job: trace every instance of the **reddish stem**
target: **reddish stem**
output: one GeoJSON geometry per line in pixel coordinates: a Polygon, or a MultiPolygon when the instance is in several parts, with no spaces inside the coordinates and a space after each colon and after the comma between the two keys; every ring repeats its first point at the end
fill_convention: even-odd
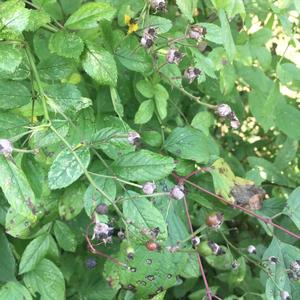
{"type": "Polygon", "coordinates": [[[237,208],[246,213],[253,216],[262,221],[268,224],[281,230],[291,236],[295,238],[300,240],[300,235],[297,234],[292,232],[285,228],[275,223],[274,224],[270,218],[266,218],[259,215],[252,211],[237,204],[231,203],[229,202],[224,198],[214,193],[209,191],[202,187],[188,180],[185,180],[183,177],[183,180],[197,189],[206,193],[222,201],[223,203],[228,204],[233,207],[237,208]]]}
{"type": "Polygon", "coordinates": [[[207,167],[202,167],[204,168],[197,169],[193,171],[187,175],[183,177],[183,180],[186,181],[186,180],[194,175],[195,175],[203,171],[205,172],[209,171],[209,168],[207,167]]]}
{"type": "MultiPolygon", "coordinates": [[[[202,263],[201,258],[198,252],[197,254],[197,258],[199,266],[200,271],[202,276],[206,291],[207,296],[209,300],[212,300],[212,293],[209,287],[207,280],[202,263]]],[[[184,202],[185,210],[188,222],[189,227],[190,229],[190,231],[193,235],[193,230],[192,223],[190,217],[189,211],[186,199],[184,196],[184,202]]]]}

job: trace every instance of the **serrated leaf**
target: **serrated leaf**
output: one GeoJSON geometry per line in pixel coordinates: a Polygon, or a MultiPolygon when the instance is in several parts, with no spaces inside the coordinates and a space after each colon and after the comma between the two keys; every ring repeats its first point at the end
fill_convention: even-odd
{"type": "Polygon", "coordinates": [[[63,250],[71,252],[75,252],[77,246],[77,242],[74,234],[68,225],[58,220],[56,220],[54,226],[54,231],[55,237],[58,243],[58,244],[63,250]]]}
{"type": "MultiPolygon", "coordinates": [[[[5,234],[3,232],[1,228],[0,231],[0,266],[1,264],[0,273],[0,282],[14,281],[15,279],[15,270],[16,266],[15,265],[15,260],[12,251],[11,247],[7,239],[5,234]]],[[[1,289],[0,291],[0,296],[1,294],[1,289]]],[[[1,300],[1,295],[0,298],[1,300]]]]}
{"type": "Polygon", "coordinates": [[[135,242],[142,243],[146,243],[151,237],[150,231],[156,228],[159,228],[159,233],[157,237],[157,241],[165,241],[168,236],[167,225],[161,213],[148,199],[144,198],[133,198],[136,196],[141,196],[141,195],[132,191],[128,191],[125,195],[125,198],[132,197],[132,199],[126,200],[123,203],[123,212],[125,217],[130,223],[129,230],[132,232],[135,242]],[[143,230],[146,234],[142,235],[141,233],[143,230]]]}
{"type": "Polygon", "coordinates": [[[114,59],[112,55],[107,51],[103,49],[98,49],[96,50],[92,49],[88,49],[82,61],[83,67],[86,73],[94,79],[98,83],[104,85],[116,86],[118,76],[116,64],[114,59]]]}
{"type": "Polygon", "coordinates": [[[14,281],[11,281],[7,283],[0,288],[0,300],[13,299],[32,300],[32,297],[29,292],[23,285],[19,283],[14,281]]]}
{"type": "Polygon", "coordinates": [[[150,100],[143,101],[140,105],[138,110],[135,115],[134,122],[137,124],[144,124],[148,122],[152,118],[154,111],[154,104],[153,100],[150,99],[150,100]]]}
{"type": "Polygon", "coordinates": [[[1,112],[0,110],[0,136],[4,137],[8,139],[23,133],[27,131],[28,130],[24,127],[29,125],[29,123],[27,119],[15,113],[7,112],[1,112]]]}
{"type": "Polygon", "coordinates": [[[60,152],[56,158],[51,166],[48,175],[49,188],[54,189],[58,189],[66,187],[70,185],[80,177],[84,172],[82,167],[87,168],[89,164],[90,160],[90,154],[89,149],[85,148],[79,148],[72,153],[70,150],[66,149],[60,152]],[[74,153],[76,154],[78,158],[81,162],[82,166],[78,162],[74,153]]]}
{"type": "Polygon", "coordinates": [[[38,237],[33,240],[28,244],[23,253],[21,259],[19,267],[19,274],[23,274],[32,270],[33,270],[46,255],[48,251],[50,244],[50,239],[48,234],[46,234],[38,237]]]}
{"type": "Polygon", "coordinates": [[[147,150],[139,150],[141,151],[126,154],[118,158],[112,165],[115,173],[120,176],[126,179],[135,181],[141,181],[156,180],[161,179],[167,176],[171,173],[175,166],[174,161],[171,157],[164,156],[147,150]]]}
{"type": "Polygon", "coordinates": [[[49,44],[49,48],[51,52],[64,57],[78,59],[81,54],[84,48],[84,43],[82,39],[77,35],[75,33],[71,33],[64,31],[60,31],[58,32],[53,34],[50,39],[49,44]]]}
{"type": "Polygon", "coordinates": [[[0,70],[5,71],[11,73],[15,72],[17,68],[21,63],[22,59],[22,54],[21,50],[16,47],[12,45],[7,45],[4,44],[0,45],[0,70]]]}
{"type": "Polygon", "coordinates": [[[2,80],[1,82],[0,80],[0,109],[6,110],[16,108],[25,105],[29,103],[31,99],[31,94],[27,87],[21,83],[20,82],[6,81],[2,80]]]}
{"type": "Polygon", "coordinates": [[[193,160],[197,162],[208,162],[213,156],[217,156],[219,152],[218,146],[215,142],[211,137],[207,136],[199,130],[189,127],[178,127],[174,129],[165,142],[164,148],[171,153],[181,158],[186,159],[193,160]]]}
{"type": "Polygon", "coordinates": [[[299,230],[300,228],[300,200],[299,202],[300,196],[300,187],[298,187],[290,194],[287,202],[287,206],[283,211],[283,213],[290,217],[294,223],[295,223],[299,230]]]}
{"type": "Polygon", "coordinates": [[[75,12],[68,18],[65,24],[66,27],[73,30],[91,29],[92,28],[98,27],[98,22],[102,20],[106,20],[110,21],[113,17],[115,13],[115,9],[107,3],[85,3],[75,12]]]}
{"type": "Polygon", "coordinates": [[[29,184],[25,175],[22,170],[15,165],[15,163],[1,155],[0,156],[0,186],[6,198],[13,209],[17,212],[25,217],[32,218],[36,218],[35,213],[36,215],[37,211],[35,196],[29,184]]]}
{"type": "Polygon", "coordinates": [[[26,30],[29,31],[35,31],[41,27],[51,22],[51,20],[50,16],[46,12],[39,10],[30,10],[29,22],[28,23],[26,27],[26,30]]]}
{"type": "MultiPolygon", "coordinates": [[[[94,212],[96,208],[100,203],[104,203],[111,206],[111,202],[97,190],[94,186],[90,185],[86,191],[84,195],[84,207],[86,211],[87,215],[91,217],[94,212]]],[[[116,186],[114,180],[110,178],[101,177],[99,176],[95,176],[94,181],[97,187],[98,188],[104,192],[112,201],[114,201],[116,196],[116,186]]]]}
{"type": "Polygon", "coordinates": [[[40,294],[43,300],[61,300],[65,299],[65,284],[63,275],[57,266],[49,260],[43,259],[36,267],[36,268],[28,273],[26,273],[24,277],[24,281],[27,287],[33,294],[38,293],[40,294]]]}

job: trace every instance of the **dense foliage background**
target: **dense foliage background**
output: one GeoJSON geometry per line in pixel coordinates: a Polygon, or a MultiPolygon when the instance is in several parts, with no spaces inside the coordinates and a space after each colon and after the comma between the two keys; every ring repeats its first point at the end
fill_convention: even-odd
{"type": "Polygon", "coordinates": [[[300,206],[298,143],[300,136],[299,88],[300,81],[299,0],[178,0],[174,1],[120,0],[85,1],[81,0],[0,0],[0,296],[0,300],[39,299],[45,300],[78,299],[92,300],[117,299],[300,299],[300,252],[299,248],[300,206]]]}

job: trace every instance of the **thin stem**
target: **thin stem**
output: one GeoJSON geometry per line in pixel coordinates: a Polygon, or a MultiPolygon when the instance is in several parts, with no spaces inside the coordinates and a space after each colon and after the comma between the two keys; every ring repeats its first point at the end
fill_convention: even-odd
{"type": "Polygon", "coordinates": [[[31,69],[36,81],[39,94],[40,94],[42,101],[42,102],[44,113],[45,120],[50,123],[50,119],[47,107],[46,99],[44,93],[43,87],[34,61],[34,58],[31,52],[29,45],[26,45],[25,49],[26,53],[31,69]]]}
{"type": "Polygon", "coordinates": [[[275,223],[274,224],[270,218],[263,217],[248,209],[237,204],[231,203],[229,202],[224,198],[214,193],[209,191],[202,187],[188,180],[183,180],[186,182],[191,185],[197,189],[206,193],[220,200],[224,203],[236,208],[237,208],[246,213],[249,215],[253,216],[262,221],[268,224],[281,230],[291,236],[295,238],[300,240],[300,235],[297,234],[292,232],[285,228],[275,223]]]}
{"type": "Polygon", "coordinates": [[[193,232],[192,233],[190,236],[185,239],[179,242],[182,244],[183,244],[190,240],[194,237],[199,233],[206,229],[207,227],[208,226],[204,224],[195,231],[193,232]]]}
{"type": "MultiPolygon", "coordinates": [[[[212,293],[209,287],[207,280],[202,263],[201,258],[198,252],[197,254],[197,258],[199,266],[200,272],[202,276],[206,291],[206,294],[209,300],[212,300],[212,293]]],[[[191,233],[193,233],[193,229],[192,224],[190,217],[190,215],[186,199],[184,196],[184,203],[186,215],[189,227],[191,233]]]]}

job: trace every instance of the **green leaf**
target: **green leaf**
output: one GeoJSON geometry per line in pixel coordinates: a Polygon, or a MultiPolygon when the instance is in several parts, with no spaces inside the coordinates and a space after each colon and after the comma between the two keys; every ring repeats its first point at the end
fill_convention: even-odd
{"type": "Polygon", "coordinates": [[[236,49],[233,38],[231,32],[230,25],[227,18],[225,11],[222,9],[220,9],[218,15],[221,23],[221,27],[223,40],[223,44],[225,48],[227,55],[230,61],[231,62],[232,62],[236,54],[236,49]]]}
{"type": "MultiPolygon", "coordinates": [[[[103,195],[92,185],[90,185],[86,191],[84,195],[84,207],[87,214],[87,215],[91,217],[94,212],[96,208],[99,204],[104,203],[111,206],[111,202],[103,195]]],[[[114,201],[116,196],[116,185],[113,179],[109,178],[95,176],[94,181],[97,187],[98,188],[104,192],[112,201],[114,201]]]]}
{"type": "Polygon", "coordinates": [[[118,76],[116,64],[114,59],[112,55],[107,51],[103,49],[88,49],[82,61],[83,67],[86,73],[94,79],[98,84],[105,85],[116,86],[118,76]]]}
{"type": "Polygon", "coordinates": [[[29,184],[25,175],[22,170],[15,165],[15,163],[1,155],[0,156],[0,186],[6,198],[13,209],[17,212],[25,217],[31,218],[35,219],[37,211],[35,196],[29,184]]]}
{"type": "Polygon", "coordinates": [[[70,29],[75,30],[89,29],[98,27],[98,22],[102,20],[106,20],[111,21],[115,13],[115,9],[107,3],[85,3],[75,12],[66,20],[65,26],[70,29]]]}
{"type": "MultiPolygon", "coordinates": [[[[75,85],[69,84],[52,84],[54,85],[49,85],[45,90],[45,92],[50,99],[55,103],[49,105],[51,105],[51,106],[54,111],[58,110],[63,112],[69,110],[76,110],[76,109],[80,104],[82,100],[81,99],[81,94],[80,92],[75,85]]],[[[50,101],[49,99],[48,102],[50,101]]]]}
{"type": "Polygon", "coordinates": [[[9,45],[1,44],[0,47],[0,70],[2,70],[11,73],[15,72],[17,68],[21,63],[22,59],[22,53],[20,49],[19,49],[13,45],[9,45]]]}
{"type": "Polygon", "coordinates": [[[30,14],[29,21],[26,27],[26,31],[35,31],[39,29],[41,27],[46,25],[46,24],[51,22],[51,19],[49,15],[45,11],[37,10],[30,10],[30,14]]]}
{"type": "Polygon", "coordinates": [[[130,220],[130,224],[129,229],[132,233],[134,237],[135,241],[143,244],[148,241],[151,237],[151,230],[159,227],[159,233],[157,237],[157,241],[165,241],[168,236],[167,225],[161,213],[148,199],[144,198],[133,198],[135,197],[140,197],[141,195],[132,191],[125,192],[125,198],[132,198],[124,201],[123,204],[123,212],[126,219],[130,220]],[[143,235],[141,234],[141,230],[146,233],[143,235]]]}
{"type": "Polygon", "coordinates": [[[274,164],[279,170],[282,170],[288,167],[290,162],[295,158],[298,150],[298,145],[299,145],[298,141],[294,140],[290,138],[287,138],[283,144],[282,148],[280,148],[275,159],[274,164]]]}
{"type": "Polygon", "coordinates": [[[233,89],[235,86],[235,82],[237,78],[237,77],[234,66],[231,64],[227,64],[221,69],[220,74],[220,88],[221,92],[225,95],[229,94],[233,89]]]}
{"type": "Polygon", "coordinates": [[[154,103],[152,99],[144,101],[140,104],[138,111],[136,112],[134,122],[137,124],[144,124],[148,122],[152,118],[154,111],[154,103]]]}
{"type": "Polygon", "coordinates": [[[212,115],[209,112],[205,111],[201,111],[196,114],[192,120],[191,125],[193,127],[201,131],[206,135],[208,136],[209,134],[209,128],[214,124],[214,120],[212,115]]]}
{"type": "Polygon", "coordinates": [[[167,114],[167,101],[169,98],[169,94],[167,90],[161,84],[157,84],[156,86],[155,84],[154,91],[156,108],[159,115],[162,120],[166,118],[167,114]]]}
{"type": "Polygon", "coordinates": [[[171,173],[175,166],[173,158],[168,157],[146,150],[139,150],[141,151],[126,154],[118,158],[112,165],[114,172],[125,179],[130,180],[143,182],[142,181],[156,180],[161,179],[167,176],[171,173]]]}
{"type": "MultiPolygon", "coordinates": [[[[0,282],[14,281],[15,279],[15,267],[16,269],[15,262],[14,255],[13,255],[11,247],[7,239],[5,234],[3,232],[1,228],[0,231],[0,266],[1,264],[0,273],[0,282]]],[[[1,289],[0,291],[0,300],[1,298],[1,289]]]]}
{"type": "Polygon", "coordinates": [[[41,295],[41,299],[48,300],[65,300],[65,284],[64,280],[63,275],[56,265],[47,259],[43,259],[36,267],[35,269],[30,272],[25,274],[24,281],[28,289],[33,293],[38,293],[41,295]]]}
{"type": "Polygon", "coordinates": [[[152,86],[151,82],[145,80],[141,80],[137,82],[136,86],[137,90],[145,97],[148,98],[152,98],[154,97],[153,84],[152,86]]]}
{"type": "Polygon", "coordinates": [[[77,242],[74,234],[68,225],[58,220],[56,220],[54,226],[54,231],[55,237],[58,243],[58,244],[63,250],[71,252],[75,252],[77,246],[77,242]]]}
{"type": "Polygon", "coordinates": [[[300,138],[300,130],[299,132],[300,124],[300,111],[296,108],[291,105],[286,104],[282,102],[277,105],[275,112],[275,121],[276,127],[277,127],[289,137],[293,139],[299,140],[300,138]]]}
{"type": "Polygon", "coordinates": [[[119,117],[120,118],[122,118],[124,115],[124,108],[122,102],[118,93],[117,89],[113,87],[110,87],[110,92],[113,106],[116,113],[119,117]]]}
{"type": "Polygon", "coordinates": [[[28,23],[30,12],[28,9],[25,9],[25,2],[21,1],[10,0],[3,3],[0,3],[0,19],[1,29],[6,28],[13,31],[18,32],[22,32],[26,27],[28,23]]]}
{"type": "Polygon", "coordinates": [[[283,213],[289,216],[299,229],[300,229],[300,204],[299,200],[300,194],[300,187],[298,187],[290,194],[287,202],[287,206],[284,210],[283,213]]]}
{"type": "Polygon", "coordinates": [[[210,41],[217,44],[223,44],[223,40],[221,27],[218,26],[212,23],[197,23],[196,25],[202,26],[206,28],[207,32],[205,36],[205,40],[210,41]]]}
{"type": "Polygon", "coordinates": [[[205,256],[205,260],[206,260],[208,264],[217,270],[232,270],[232,266],[233,258],[232,254],[229,248],[225,249],[222,246],[223,250],[225,250],[226,251],[224,255],[216,256],[218,255],[213,255],[205,256]]]}
{"type": "Polygon", "coordinates": [[[86,186],[83,184],[74,183],[76,184],[72,185],[65,190],[63,194],[60,198],[59,200],[59,204],[58,208],[60,217],[66,220],[70,220],[76,217],[81,211],[83,207],[83,204],[84,194],[86,186]]]}
{"type": "Polygon", "coordinates": [[[176,0],[176,3],[179,8],[181,12],[189,21],[193,22],[193,15],[194,11],[197,6],[197,1],[191,0],[176,0]]]}
{"type": "Polygon", "coordinates": [[[48,251],[50,244],[50,238],[48,234],[44,234],[36,238],[29,243],[26,247],[22,255],[19,267],[19,274],[23,274],[30,271],[34,269],[46,255],[48,251]]]}
{"type": "Polygon", "coordinates": [[[0,80],[0,109],[6,110],[16,108],[25,105],[29,103],[31,99],[31,94],[29,90],[28,90],[26,86],[19,82],[7,81],[2,80],[1,82],[0,80]]]}
{"type": "Polygon", "coordinates": [[[300,68],[297,68],[297,66],[291,63],[285,63],[277,66],[277,74],[281,82],[286,85],[290,85],[294,82],[293,81],[299,82],[300,80],[300,68]]]}
{"type": "Polygon", "coordinates": [[[32,300],[32,297],[28,291],[23,285],[19,283],[14,281],[11,281],[7,283],[0,288],[0,298],[1,300],[16,299],[28,300],[32,300]]]}
{"type": "Polygon", "coordinates": [[[207,163],[213,156],[217,156],[219,152],[218,146],[215,142],[211,137],[207,136],[199,130],[189,127],[179,127],[174,129],[167,139],[165,143],[164,148],[171,153],[181,158],[185,159],[194,160],[197,162],[202,162],[207,163]]]}
{"type": "Polygon", "coordinates": [[[15,113],[7,112],[1,112],[0,110],[0,136],[10,139],[12,137],[14,137],[27,131],[28,130],[24,127],[29,125],[29,123],[27,119],[15,113]]]}
{"type": "Polygon", "coordinates": [[[49,48],[51,52],[64,57],[78,59],[81,54],[84,48],[84,43],[80,37],[74,33],[70,33],[65,31],[60,31],[58,32],[53,34],[50,39],[49,44],[49,48]]]}
{"type": "MultiPolygon", "coordinates": [[[[148,19],[147,17],[145,24],[143,26],[144,28],[151,27],[155,27],[155,30],[156,28],[158,34],[166,33],[167,32],[171,29],[173,25],[171,20],[162,17],[150,15],[148,19]]],[[[142,28],[142,23],[141,26],[142,28]]]]}
{"type": "Polygon", "coordinates": [[[90,160],[90,154],[89,149],[85,148],[80,148],[71,152],[70,150],[66,149],[60,152],[54,161],[49,171],[48,176],[49,187],[52,189],[58,189],[66,187],[70,185],[80,177],[84,172],[82,167],[87,168],[89,164],[90,160]],[[77,157],[81,161],[81,165],[76,158],[77,157]]]}

